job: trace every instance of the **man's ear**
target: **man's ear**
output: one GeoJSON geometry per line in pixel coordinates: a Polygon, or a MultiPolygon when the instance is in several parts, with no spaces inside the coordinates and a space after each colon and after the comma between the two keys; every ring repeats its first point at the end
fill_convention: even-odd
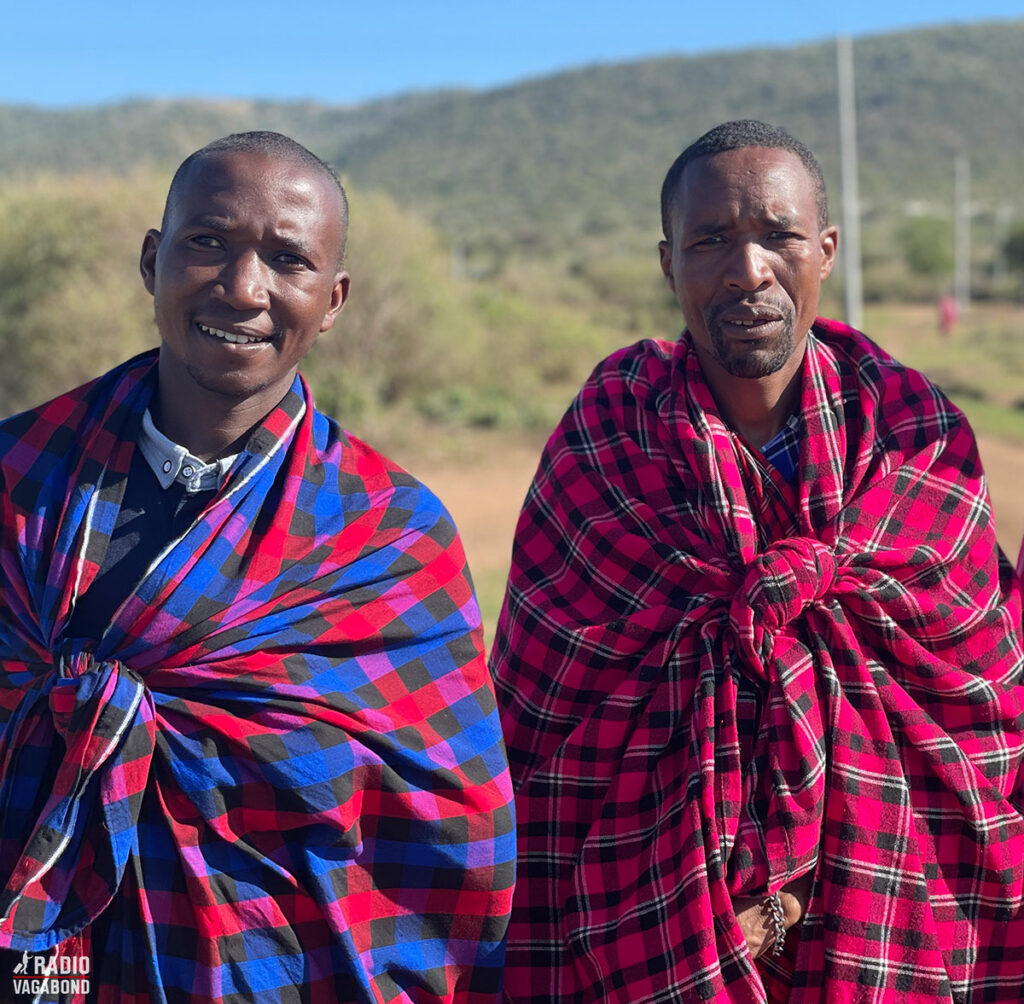
{"type": "Polygon", "coordinates": [[[835,262],[838,245],[838,227],[830,226],[821,232],[820,238],[823,257],[820,276],[823,282],[830,274],[835,262]]]}
{"type": "Polygon", "coordinates": [[[155,278],[157,250],[162,236],[159,230],[151,229],[146,232],[141,251],[139,268],[145,288],[152,296],[155,291],[155,278]]]}
{"type": "Polygon", "coordinates": [[[661,268],[671,292],[675,293],[675,287],[672,269],[672,249],[670,243],[665,240],[661,240],[658,245],[659,255],[661,268]]]}
{"type": "Polygon", "coordinates": [[[320,326],[320,332],[325,332],[332,327],[338,314],[339,314],[348,298],[350,291],[350,275],[343,270],[336,275],[334,285],[332,289],[329,307],[320,326]]]}

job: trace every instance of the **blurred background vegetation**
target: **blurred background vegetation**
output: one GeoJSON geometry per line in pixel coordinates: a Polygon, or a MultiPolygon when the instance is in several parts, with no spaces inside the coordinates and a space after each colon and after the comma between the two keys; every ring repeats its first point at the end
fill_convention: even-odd
{"type": "MultiPolygon", "coordinates": [[[[309,103],[146,101],[68,110],[0,106],[0,351],[0,413],[11,413],[81,381],[155,341],[150,306],[135,276],[141,235],[158,222],[168,177],[184,155],[218,135],[250,128],[277,128],[304,142],[335,166],[351,190],[353,299],[305,367],[322,407],[369,436],[399,434],[413,420],[456,427],[548,429],[597,358],[618,345],[647,336],[675,337],[681,325],[656,265],[662,173],[681,148],[709,126],[731,117],[760,117],[784,125],[813,148],[823,164],[837,218],[839,193],[834,49],[824,44],[684,58],[656,59],[573,71],[487,92],[437,92],[337,108],[309,103]]],[[[965,152],[971,162],[971,285],[976,302],[1020,303],[1024,271],[1024,21],[911,31],[861,39],[855,45],[865,294],[869,306],[934,303],[952,284],[954,159],[965,152]]],[[[841,279],[837,273],[827,288],[823,313],[840,314],[841,279]]],[[[957,372],[957,387],[971,383],[970,373],[957,372]]]]}
{"type": "MultiPolygon", "coordinates": [[[[151,306],[137,275],[138,252],[145,229],[159,225],[163,196],[174,168],[192,150],[228,132],[265,127],[290,134],[336,166],[349,190],[353,210],[348,261],[354,290],[343,314],[303,367],[322,408],[411,467],[432,457],[473,461],[473,435],[539,444],[599,357],[643,336],[675,338],[682,323],[658,269],[659,193],[663,173],[680,150],[708,127],[730,118],[755,117],[784,125],[820,156],[837,220],[840,194],[834,46],[821,44],[589,67],[487,92],[448,91],[405,96],[351,107],[252,101],[142,101],[67,110],[0,106],[0,415],[23,409],[84,380],[156,342],[151,306]]],[[[858,39],[855,46],[866,331],[904,360],[925,369],[952,395],[981,432],[1024,441],[1024,25],[1024,20],[912,31],[858,39]],[[971,167],[971,311],[949,339],[939,336],[936,301],[952,289],[954,161],[966,153],[971,167]]],[[[838,269],[826,288],[822,313],[841,316],[842,280],[838,269]]]]}
{"type": "MultiPolygon", "coordinates": [[[[249,128],[277,128],[304,142],[335,166],[349,185],[353,210],[349,259],[355,290],[346,311],[305,368],[322,406],[367,435],[389,436],[418,421],[461,427],[547,429],[597,358],[618,345],[646,336],[674,337],[681,326],[657,268],[658,194],[663,173],[678,151],[707,127],[731,117],[759,117],[782,124],[817,151],[838,217],[838,139],[833,46],[822,44],[685,58],[658,59],[578,70],[487,92],[437,92],[337,108],[310,103],[146,101],[68,110],[0,106],[0,345],[6,364],[0,371],[0,413],[11,413],[93,375],[155,340],[147,299],[135,277],[140,236],[158,221],[168,176],[187,153],[218,135],[249,128]]],[[[954,159],[966,151],[971,163],[972,287],[976,301],[1019,303],[1024,276],[1024,21],[911,31],[857,40],[855,49],[866,300],[869,305],[932,303],[952,286],[954,159]]],[[[823,312],[840,313],[841,278],[830,282],[823,312]]]]}

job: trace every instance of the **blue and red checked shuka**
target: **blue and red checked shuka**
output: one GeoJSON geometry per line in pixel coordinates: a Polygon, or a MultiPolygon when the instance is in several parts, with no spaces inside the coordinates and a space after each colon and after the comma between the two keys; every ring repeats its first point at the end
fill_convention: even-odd
{"type": "Polygon", "coordinates": [[[94,581],[115,521],[139,425],[155,381],[153,352],[68,395],[0,424],[2,530],[0,604],[0,946],[17,951],[90,954],[100,1001],[349,1002],[491,1002],[498,998],[513,874],[514,836],[510,790],[492,689],[483,660],[478,612],[455,529],[435,497],[414,479],[315,411],[300,377],[282,403],[254,430],[226,482],[189,530],[163,550],[96,645],[66,636],[71,607],[94,581]]]}
{"type": "Polygon", "coordinates": [[[1024,821],[1021,811],[1024,722],[1020,594],[997,547],[975,441],[963,417],[920,375],[901,367],[863,336],[834,322],[816,322],[803,364],[799,474],[792,484],[726,427],[710,394],[688,335],[676,343],[648,341],[616,353],[597,368],[549,442],[518,525],[512,572],[493,657],[516,798],[520,854],[505,990],[512,1002],[748,1002],[916,1004],[1020,1001],[1024,986],[1024,821]],[[804,874],[813,876],[809,907],[778,962],[752,961],[731,905],[733,897],[761,897],[804,874]]]}

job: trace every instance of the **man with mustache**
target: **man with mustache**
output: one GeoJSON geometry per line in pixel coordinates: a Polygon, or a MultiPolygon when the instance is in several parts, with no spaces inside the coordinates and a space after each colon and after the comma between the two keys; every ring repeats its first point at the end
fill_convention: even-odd
{"type": "Polygon", "coordinates": [[[217,139],[185,160],[172,180],[160,229],[146,233],[139,264],[151,296],[161,345],[82,387],[0,425],[0,948],[55,959],[52,972],[88,975],[42,987],[9,983],[18,956],[0,952],[0,999],[55,999],[54,994],[107,1002],[448,1002],[494,1004],[499,995],[514,858],[510,789],[494,697],[483,654],[480,619],[459,538],[444,507],[420,482],[317,411],[297,366],[342,310],[351,286],[344,262],[348,200],[332,170],[304,147],[277,133],[252,132],[217,139]]]}
{"type": "Polygon", "coordinates": [[[661,267],[688,325],[677,342],[644,341],[599,363],[546,447],[517,528],[510,579],[492,657],[516,797],[519,861],[504,987],[513,1002],[838,1001],[934,1002],[1019,1000],[1024,951],[1024,822],[1020,810],[1024,716],[1020,593],[996,542],[974,438],[963,417],[924,376],[903,367],[856,330],[816,316],[821,284],[833,267],[839,234],[830,223],[820,167],[809,150],[780,128],[744,119],[714,128],[680,154],[662,185],[661,267]]]}

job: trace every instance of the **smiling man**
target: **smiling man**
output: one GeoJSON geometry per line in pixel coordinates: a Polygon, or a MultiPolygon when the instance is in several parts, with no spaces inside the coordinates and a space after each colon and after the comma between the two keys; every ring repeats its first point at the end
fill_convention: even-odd
{"type": "Polygon", "coordinates": [[[216,146],[186,159],[172,181],[161,229],[147,232],[140,263],[144,283],[154,299],[155,318],[162,342],[159,358],[159,407],[170,436],[197,442],[203,452],[214,455],[231,446],[287,394],[299,363],[321,333],[330,329],[348,297],[350,280],[342,265],[347,227],[347,199],[330,172],[312,169],[307,161],[251,152],[225,150],[216,156],[216,146]]]}
{"type": "Polygon", "coordinates": [[[820,169],[812,153],[781,129],[749,120],[713,128],[680,155],[663,182],[661,267],[688,325],[677,342],[646,341],[619,351],[598,366],[549,441],[517,527],[510,578],[492,657],[516,797],[519,857],[505,987],[512,1002],[876,1002],[1018,1001],[1024,945],[1024,820],[1021,815],[1024,718],[1020,592],[996,541],[974,439],[963,416],[923,376],[899,365],[859,332],[815,315],[837,248],[820,169]]]}
{"type": "Polygon", "coordinates": [[[510,792],[493,693],[482,655],[480,620],[458,537],[444,508],[419,482],[316,411],[297,365],[343,309],[351,283],[342,265],[348,216],[345,194],[328,166],[279,133],[245,133],[214,142],[186,159],[172,181],[162,225],[145,236],[140,271],[153,300],[161,347],[46,405],[0,423],[0,563],[0,941],[4,1000],[19,960],[36,952],[31,971],[87,976],[49,989],[72,1000],[220,1002],[495,1002],[499,992],[514,856],[510,792]]]}

